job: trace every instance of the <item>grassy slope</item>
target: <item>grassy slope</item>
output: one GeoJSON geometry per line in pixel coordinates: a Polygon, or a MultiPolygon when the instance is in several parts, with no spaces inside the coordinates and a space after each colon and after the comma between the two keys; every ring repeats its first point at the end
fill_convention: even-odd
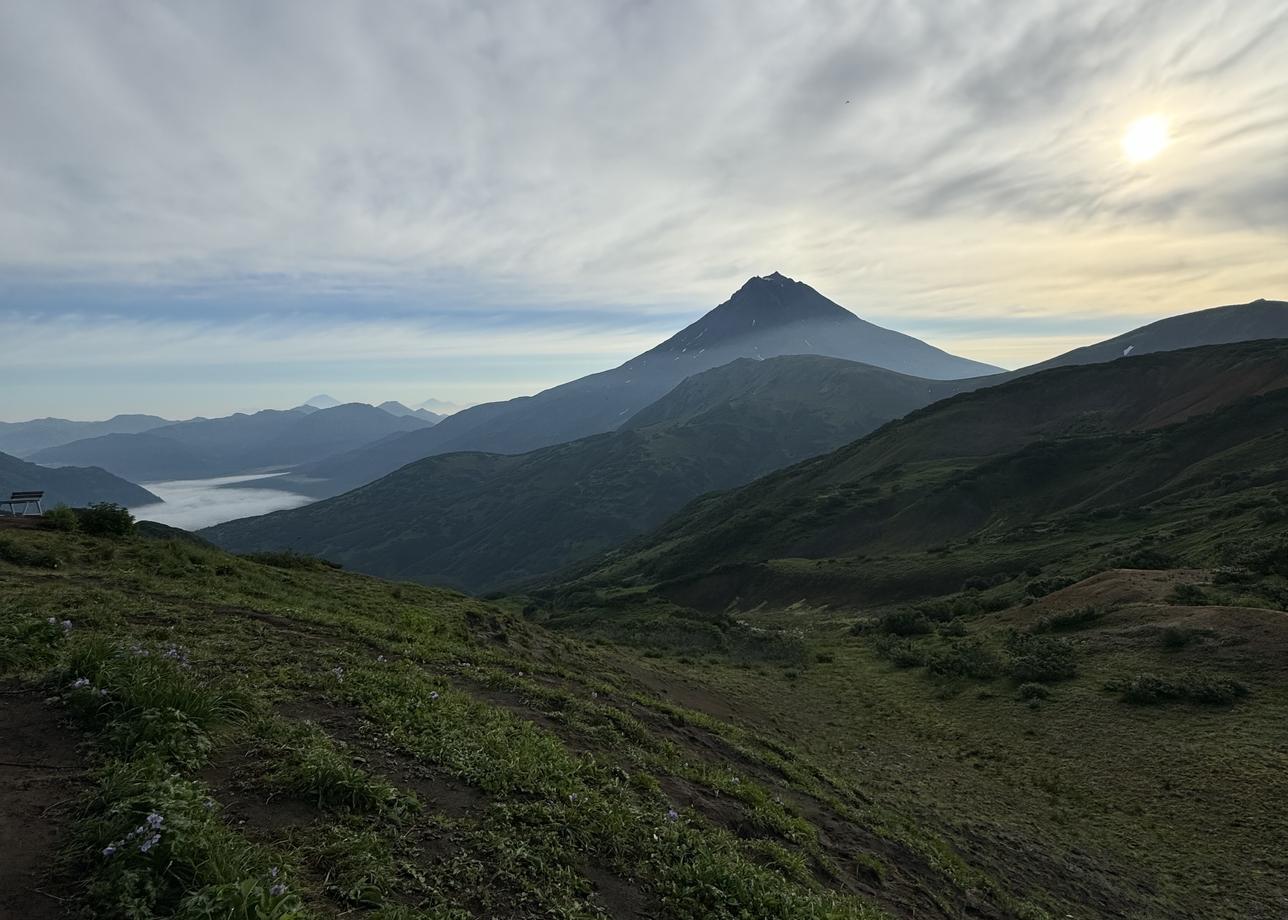
{"type": "Polygon", "coordinates": [[[768,724],[789,728],[807,752],[839,775],[860,779],[873,799],[944,831],[971,858],[1023,889],[1046,891],[1041,899],[1058,917],[1267,918],[1282,916],[1288,865],[1288,820],[1281,806],[1288,798],[1281,729],[1288,705],[1288,613],[1270,609],[1171,605],[1165,600],[1175,582],[1207,579],[1203,573],[1113,570],[1030,606],[968,615],[957,624],[966,637],[919,636],[907,641],[924,650],[980,642],[1000,651],[1009,628],[1029,628],[1048,610],[1096,604],[1104,616],[1093,627],[1061,634],[1076,649],[1078,675],[1049,685],[1047,699],[1028,705],[1008,677],[977,678],[936,674],[901,659],[901,668],[879,656],[880,630],[851,635],[854,612],[768,605],[742,617],[760,627],[798,631],[825,661],[791,669],[733,667],[720,658],[696,660],[666,656],[664,683],[699,681],[720,693],[731,707],[754,706],[768,724]],[[1143,672],[1178,680],[1195,673],[1247,682],[1252,695],[1231,707],[1178,702],[1155,706],[1132,705],[1105,687],[1143,672]],[[1182,649],[1169,648],[1165,637],[1177,631],[1195,637],[1182,649]]]}
{"type": "MultiPolygon", "coordinates": [[[[34,692],[59,699],[45,710],[46,734],[56,735],[60,716],[73,717],[90,741],[89,774],[57,841],[67,846],[62,885],[97,916],[330,916],[345,911],[392,917],[874,917],[879,906],[927,917],[958,917],[969,903],[996,916],[1035,917],[1017,889],[977,872],[922,827],[870,802],[861,782],[838,780],[791,747],[785,733],[733,725],[653,693],[635,658],[551,635],[521,618],[447,591],[392,584],[288,560],[286,568],[233,557],[193,544],[135,538],[113,542],[27,529],[11,531],[0,569],[0,669],[7,680],[0,721],[34,692]],[[145,852],[149,815],[159,816],[159,840],[145,852]]],[[[66,813],[67,786],[50,791],[48,814],[66,813]]],[[[79,769],[78,759],[38,769],[79,769]]]]}
{"type": "Polygon", "coordinates": [[[607,559],[590,578],[602,582],[699,576],[717,567],[778,558],[856,556],[920,549],[968,538],[1005,558],[1009,542],[1024,539],[1025,527],[1048,526],[1048,518],[1063,518],[1060,526],[1091,531],[1088,515],[1152,513],[1186,515],[1185,502],[1197,498],[1191,480],[1213,483],[1227,472],[1279,476],[1284,469],[1273,443],[1284,436],[1280,422],[1288,390],[1288,346],[1277,342],[1211,347],[1129,359],[1106,365],[1058,369],[1016,382],[951,398],[919,411],[835,452],[765,477],[741,489],[696,501],[653,534],[607,559]]]}

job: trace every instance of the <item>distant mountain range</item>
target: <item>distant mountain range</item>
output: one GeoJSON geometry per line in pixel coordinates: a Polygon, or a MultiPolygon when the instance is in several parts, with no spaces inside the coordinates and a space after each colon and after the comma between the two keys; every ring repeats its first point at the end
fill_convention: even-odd
{"type": "Polygon", "coordinates": [[[301,464],[380,440],[388,435],[431,426],[432,422],[414,415],[398,416],[372,406],[356,403],[315,410],[265,410],[249,415],[236,415],[213,419],[197,419],[155,427],[139,434],[112,434],[76,441],[36,452],[29,459],[46,465],[94,465],[135,481],[205,478],[301,464]]]}
{"type": "MultiPolygon", "coordinates": [[[[704,492],[729,487],[852,440],[890,420],[949,396],[1004,384],[1020,386],[1043,366],[964,380],[926,380],[838,359],[786,357],[764,361],[742,359],[688,378],[660,400],[638,412],[617,430],[516,456],[456,451],[411,463],[364,488],[308,507],[222,524],[205,533],[211,540],[236,549],[290,548],[320,554],[366,572],[485,590],[543,575],[649,530],[688,500],[704,492]]],[[[1222,309],[1222,323],[1196,322],[1189,314],[1120,337],[1158,347],[1205,337],[1222,338],[1231,325],[1241,334],[1288,332],[1288,304],[1267,312],[1257,305],[1222,309]]],[[[1095,345],[1048,363],[1096,360],[1107,348],[1095,345]]],[[[411,438],[398,435],[379,444],[380,450],[398,451],[411,438]]],[[[970,441],[956,431],[949,440],[954,449],[970,441]]],[[[340,455],[335,463],[347,463],[355,455],[340,455]]]]}
{"type": "Polygon", "coordinates": [[[954,356],[914,338],[864,321],[808,286],[777,273],[750,279],[727,301],[664,342],[616,368],[575,380],[532,396],[475,406],[455,413],[430,430],[419,431],[299,468],[294,476],[279,477],[275,484],[319,497],[332,496],[374,480],[410,462],[434,455],[457,451],[480,451],[514,454],[613,430],[686,378],[741,358],[763,359],[783,355],[812,354],[856,361],[906,374],[938,379],[964,378],[1000,372],[996,367],[954,356]]]}
{"type": "Polygon", "coordinates": [[[1222,488],[1288,483],[1288,342],[1282,340],[1201,347],[1089,365],[1056,368],[937,402],[836,451],[766,476],[744,487],[697,500],[658,530],[591,567],[584,581],[603,584],[661,584],[665,594],[690,605],[722,610],[734,598],[825,601],[845,595],[850,603],[889,600],[901,591],[897,569],[879,586],[869,559],[927,550],[943,553],[963,540],[971,547],[956,565],[941,555],[935,564],[916,567],[919,591],[955,591],[967,574],[986,575],[1015,555],[1033,556],[1032,542],[1044,541],[1054,560],[1075,548],[1096,547],[1097,519],[1141,522],[1118,530],[1147,531],[1147,523],[1185,518],[1191,502],[1222,488]],[[938,576],[944,585],[925,584],[938,576]]]}
{"type": "Polygon", "coordinates": [[[171,424],[170,420],[151,415],[118,415],[104,421],[74,421],[56,418],[45,418],[22,422],[0,422],[0,450],[19,456],[27,456],[45,448],[68,443],[75,440],[90,438],[111,434],[134,434],[171,424]]]}
{"type": "Polygon", "coordinates": [[[617,430],[515,456],[463,451],[422,459],[353,492],[303,508],[221,524],[201,532],[209,540],[240,552],[281,547],[320,555],[371,574],[452,584],[476,592],[549,573],[653,528],[689,500],[706,491],[731,487],[787,464],[832,449],[918,407],[961,389],[957,381],[930,381],[840,359],[811,356],[784,356],[761,361],[741,359],[690,377],[617,430]]]}
{"type": "Polygon", "coordinates": [[[113,502],[126,506],[136,506],[159,502],[160,498],[143,488],[100,469],[71,467],[52,469],[28,462],[4,453],[0,453],[0,493],[0,500],[7,499],[13,491],[45,491],[43,505],[47,509],[61,503],[73,506],[83,506],[98,502],[113,502]]]}
{"type": "Polygon", "coordinates": [[[413,416],[434,424],[442,420],[445,416],[422,408],[412,409],[397,401],[387,401],[380,404],[377,408],[396,416],[413,416]]]}

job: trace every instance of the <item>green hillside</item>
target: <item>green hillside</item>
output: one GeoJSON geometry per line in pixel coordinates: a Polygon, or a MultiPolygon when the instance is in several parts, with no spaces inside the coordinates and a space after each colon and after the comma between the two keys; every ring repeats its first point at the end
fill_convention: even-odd
{"type": "Polygon", "coordinates": [[[924,380],[840,359],[794,355],[761,361],[743,359],[690,378],[615,431],[519,455],[456,453],[421,459],[361,489],[307,507],[216,525],[202,534],[233,551],[291,549],[319,555],[363,572],[482,591],[545,575],[604,551],[654,527],[688,501],[705,492],[732,487],[796,461],[831,450],[907,412],[960,389],[960,382],[924,380]]]}
{"type": "Polygon", "coordinates": [[[0,864],[4,906],[37,904],[30,917],[56,916],[54,896],[100,917],[690,917],[873,918],[889,914],[952,918],[973,904],[995,916],[1036,917],[1013,887],[976,869],[933,832],[872,801],[861,784],[823,769],[773,726],[723,717],[710,705],[687,703],[656,684],[663,672],[634,656],[553,635],[518,615],[453,593],[350,575],[298,557],[237,558],[187,542],[129,537],[116,541],[24,529],[5,532],[0,558],[0,675],[0,767],[22,795],[4,797],[0,820],[9,841],[40,824],[20,856],[0,864]]]}
{"type": "Polygon", "coordinates": [[[95,917],[368,918],[931,918],[1267,920],[1278,915],[1288,842],[1281,727],[1288,712],[1288,497],[1273,485],[1235,483],[1202,509],[1230,541],[1217,569],[1122,569],[1161,561],[1144,557],[1088,567],[1087,578],[1064,587],[1065,563],[1029,558],[1014,574],[979,573],[961,591],[935,592],[935,554],[900,559],[899,566],[930,575],[906,605],[761,603],[743,613],[707,615],[629,590],[606,601],[484,603],[449,591],[380,581],[291,555],[238,558],[185,540],[103,539],[24,528],[0,530],[0,728],[0,832],[25,844],[0,865],[0,910],[38,919],[80,910],[95,917]]]}
{"type": "Polygon", "coordinates": [[[587,577],[591,583],[635,584],[674,580],[687,601],[720,608],[743,592],[759,597],[758,582],[785,597],[892,599],[926,577],[923,570],[901,577],[897,565],[870,564],[870,557],[935,548],[962,561],[942,576],[952,586],[980,565],[1003,569],[1038,545],[1055,558],[1076,546],[1125,546],[1156,523],[1174,520],[1202,528],[1202,502],[1250,484],[1276,483],[1288,474],[1281,449],[1288,403],[1288,344],[1276,341],[1210,347],[1139,357],[1101,365],[1057,369],[938,402],[832,453],[762,478],[746,487],[696,501],[658,531],[602,561],[587,577]],[[805,577],[780,577],[775,559],[815,559],[805,577]],[[1108,519],[1117,536],[1107,542],[1098,529],[1108,519]],[[1066,546],[1051,539],[1063,533],[1066,546]]]}
{"type": "Polygon", "coordinates": [[[49,509],[61,503],[79,507],[104,501],[133,506],[161,502],[160,498],[142,487],[97,467],[47,467],[25,461],[0,452],[0,500],[7,499],[13,491],[44,491],[43,505],[49,509]]]}

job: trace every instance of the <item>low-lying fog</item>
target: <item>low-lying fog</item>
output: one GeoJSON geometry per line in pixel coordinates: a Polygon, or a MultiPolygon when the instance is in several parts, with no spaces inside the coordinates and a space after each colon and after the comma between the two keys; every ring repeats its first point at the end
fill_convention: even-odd
{"type": "Polygon", "coordinates": [[[236,489],[235,483],[266,479],[281,474],[258,474],[207,479],[144,483],[144,487],[163,499],[164,503],[143,505],[130,508],[136,519],[154,521],[188,530],[194,530],[231,520],[309,504],[314,499],[288,491],[261,487],[236,489]]]}

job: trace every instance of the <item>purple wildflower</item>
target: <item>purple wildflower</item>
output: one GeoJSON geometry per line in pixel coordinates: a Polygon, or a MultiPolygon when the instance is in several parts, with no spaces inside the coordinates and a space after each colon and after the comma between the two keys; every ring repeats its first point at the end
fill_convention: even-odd
{"type": "Polygon", "coordinates": [[[79,677],[71,685],[73,689],[81,689],[89,686],[91,682],[87,677],[79,677]]]}
{"type": "Polygon", "coordinates": [[[61,623],[62,628],[66,631],[70,631],[73,627],[73,622],[69,619],[64,619],[61,623]]]}
{"type": "Polygon", "coordinates": [[[673,808],[668,810],[666,814],[666,820],[671,821],[676,821],[679,816],[677,811],[673,808]]]}
{"type": "Polygon", "coordinates": [[[287,886],[280,882],[278,882],[270,887],[269,894],[275,897],[279,897],[285,894],[287,890],[287,886]]]}
{"type": "Polygon", "coordinates": [[[140,852],[145,853],[149,852],[161,839],[160,833],[155,833],[139,845],[140,852]]]}
{"type": "Polygon", "coordinates": [[[117,852],[118,844],[113,844],[103,848],[102,853],[103,857],[109,858],[117,852]]]}
{"type": "Polygon", "coordinates": [[[439,693],[436,691],[432,691],[429,695],[429,700],[434,701],[439,698],[439,693]]]}
{"type": "Polygon", "coordinates": [[[147,815],[146,822],[148,826],[155,830],[159,829],[164,822],[164,817],[158,813],[154,812],[147,815]]]}

